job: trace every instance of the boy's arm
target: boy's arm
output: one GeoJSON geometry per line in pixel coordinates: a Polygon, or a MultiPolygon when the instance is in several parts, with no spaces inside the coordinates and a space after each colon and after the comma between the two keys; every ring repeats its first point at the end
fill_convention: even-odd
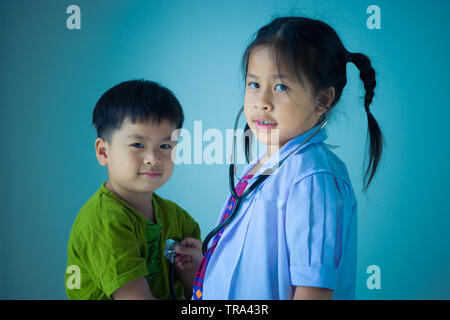
{"type": "Polygon", "coordinates": [[[113,293],[112,296],[115,300],[156,300],[152,293],[147,281],[145,277],[142,277],[129,282],[122,286],[113,293]]]}
{"type": "Polygon", "coordinates": [[[175,264],[175,274],[178,279],[182,282],[184,290],[184,295],[186,299],[190,300],[192,296],[193,287],[193,283],[195,275],[196,270],[195,270],[191,268],[179,269],[175,264]]]}
{"type": "Polygon", "coordinates": [[[197,268],[200,263],[203,256],[201,251],[202,243],[200,240],[193,238],[187,237],[181,241],[179,245],[174,248],[177,254],[175,257],[175,273],[178,278],[182,283],[184,288],[184,295],[186,299],[191,299],[193,292],[193,281],[194,281],[197,268]]]}

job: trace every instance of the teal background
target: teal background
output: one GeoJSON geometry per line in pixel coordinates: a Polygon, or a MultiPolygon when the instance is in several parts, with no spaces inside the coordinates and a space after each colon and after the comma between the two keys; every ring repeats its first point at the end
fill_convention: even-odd
{"type": "MultiPolygon", "coordinates": [[[[185,128],[192,133],[194,120],[203,120],[203,133],[207,128],[230,129],[243,99],[243,84],[239,68],[241,56],[252,35],[275,15],[302,15],[323,20],[336,29],[348,51],[368,54],[377,73],[377,85],[371,110],[379,123],[386,139],[385,151],[378,173],[366,195],[361,190],[367,122],[363,106],[364,91],[356,66],[347,64],[348,82],[337,110],[328,125],[328,143],[341,146],[334,150],[347,165],[359,203],[357,299],[450,299],[450,271],[448,183],[449,179],[448,83],[450,49],[448,39],[449,1],[237,1],[180,0],[176,1],[14,1],[0,2],[0,55],[1,169],[0,299],[65,299],[64,282],[67,239],[77,212],[106,178],[106,170],[96,162],[94,150],[95,131],[90,124],[93,107],[103,91],[122,81],[140,77],[157,81],[173,90],[183,105],[186,117],[185,128]],[[369,30],[366,26],[367,6],[377,4],[381,10],[381,30],[369,30]],[[81,8],[81,30],[68,30],[66,8],[75,3],[81,8]],[[381,268],[381,289],[368,290],[366,268],[375,264],[381,268]]],[[[203,237],[212,229],[228,193],[227,165],[203,165],[177,165],[171,180],[157,192],[162,196],[176,201],[199,221],[203,237]]]]}

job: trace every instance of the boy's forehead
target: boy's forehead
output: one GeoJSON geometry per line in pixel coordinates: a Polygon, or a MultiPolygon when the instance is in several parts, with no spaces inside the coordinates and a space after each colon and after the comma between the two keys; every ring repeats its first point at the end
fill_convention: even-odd
{"type": "Polygon", "coordinates": [[[133,123],[128,117],[123,122],[118,132],[122,138],[141,138],[158,139],[162,140],[168,137],[170,139],[172,133],[175,129],[175,125],[170,121],[165,119],[161,119],[159,123],[152,119],[137,122],[133,123]]]}

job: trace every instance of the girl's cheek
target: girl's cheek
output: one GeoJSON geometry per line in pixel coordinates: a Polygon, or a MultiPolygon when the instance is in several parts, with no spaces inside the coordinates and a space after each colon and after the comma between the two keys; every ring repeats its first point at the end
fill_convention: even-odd
{"type": "Polygon", "coordinates": [[[245,104],[244,107],[244,114],[245,118],[247,121],[248,124],[250,120],[251,122],[251,112],[249,106],[248,108],[248,104],[245,104]]]}

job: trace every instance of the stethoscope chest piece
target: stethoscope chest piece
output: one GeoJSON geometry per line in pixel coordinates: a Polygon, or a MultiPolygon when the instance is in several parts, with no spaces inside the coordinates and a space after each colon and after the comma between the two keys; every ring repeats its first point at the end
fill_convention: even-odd
{"type": "Polygon", "coordinates": [[[164,255],[166,259],[173,263],[175,255],[175,247],[180,244],[179,243],[178,241],[174,241],[173,239],[168,239],[166,242],[166,244],[164,250],[164,255]]]}
{"type": "Polygon", "coordinates": [[[170,262],[169,269],[169,287],[173,300],[177,300],[176,295],[174,287],[174,258],[176,254],[175,249],[175,247],[179,245],[179,242],[172,239],[168,239],[165,246],[164,251],[164,255],[166,259],[170,262]]]}

